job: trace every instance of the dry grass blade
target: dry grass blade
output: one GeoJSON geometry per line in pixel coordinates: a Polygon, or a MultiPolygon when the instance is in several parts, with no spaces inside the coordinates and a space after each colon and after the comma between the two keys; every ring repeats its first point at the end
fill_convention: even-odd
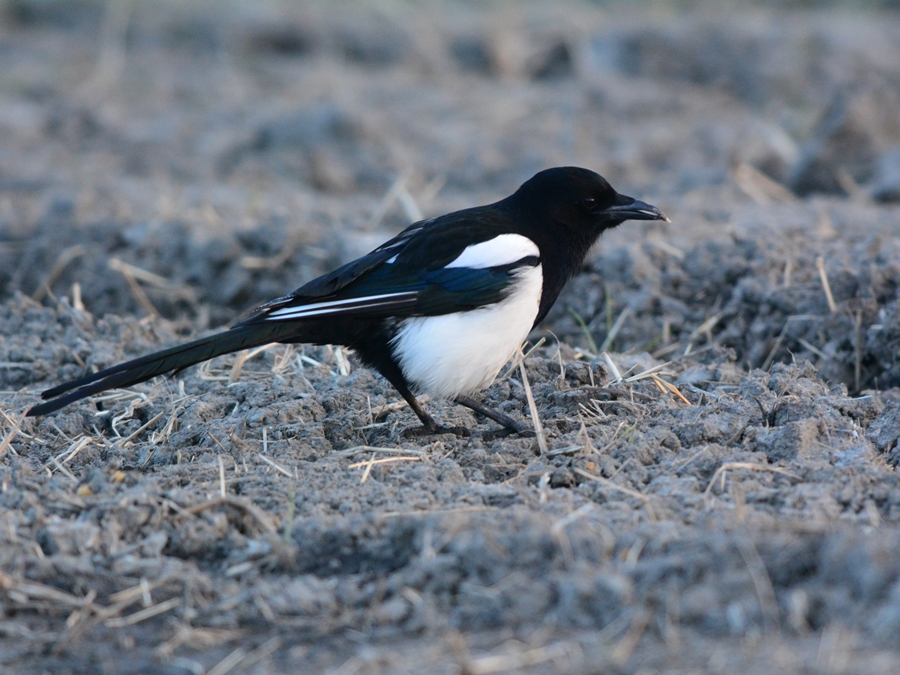
{"type": "Polygon", "coordinates": [[[570,307],[568,311],[579,326],[590,350],[588,353],[591,358],[595,358],[600,351],[597,346],[595,341],[587,324],[583,318],[574,308],[570,307]]]}
{"type": "Polygon", "coordinates": [[[651,503],[649,497],[635,490],[615,483],[603,477],[592,474],[578,467],[574,467],[573,471],[582,476],[605,486],[641,500],[646,508],[648,516],[652,521],[656,521],[657,519],[651,503]]]}
{"type": "MultiPolygon", "coordinates": [[[[186,645],[195,650],[208,650],[228,642],[233,642],[246,637],[244,633],[237,629],[223,629],[196,627],[183,623],[174,627],[174,635],[165,642],[157,646],[154,651],[160,658],[171,659],[171,665],[175,666],[178,657],[173,657],[174,652],[181,646],[186,645]]],[[[185,669],[190,672],[206,672],[199,668],[189,667],[185,669]]]]}
{"type": "Polygon", "coordinates": [[[108,619],[104,622],[107,627],[112,628],[120,628],[134,625],[174,609],[182,604],[182,598],[174,598],[138,611],[125,617],[108,619]]]}
{"type": "Polygon", "coordinates": [[[874,529],[878,529],[881,525],[882,520],[877,506],[873,500],[867,499],[863,505],[866,515],[869,520],[870,526],[874,529]]]}
{"type": "Polygon", "coordinates": [[[498,380],[504,380],[510,376],[519,366],[519,364],[524,362],[539,348],[546,342],[546,338],[542,337],[535,345],[522,355],[522,347],[517,352],[517,354],[508,370],[498,380]]]}
{"type": "Polygon", "coordinates": [[[797,338],[798,343],[806,349],[813,353],[821,359],[824,360],[829,360],[830,357],[824,352],[810,343],[806,340],[802,338],[797,338]]]}
{"type": "Polygon", "coordinates": [[[609,383],[612,385],[619,384],[622,380],[622,375],[615,363],[607,352],[603,352],[600,356],[609,369],[613,376],[613,380],[609,383]]]}
{"type": "Polygon", "coordinates": [[[37,582],[19,580],[5,573],[0,572],[0,590],[5,591],[9,599],[18,604],[26,605],[34,601],[43,601],[78,608],[85,606],[85,599],[47,585],[37,582]]]}
{"type": "Polygon", "coordinates": [[[734,171],[733,178],[736,185],[756,203],[762,205],[767,205],[773,202],[788,202],[796,200],[796,196],[786,187],[749,164],[741,162],[734,171]]]}
{"type": "Polygon", "coordinates": [[[360,480],[361,484],[366,482],[371,472],[372,468],[376,465],[405,461],[421,461],[421,457],[415,456],[404,456],[375,459],[374,455],[368,460],[351,464],[348,468],[351,469],[366,467],[360,480]]]}
{"type": "Polygon", "coordinates": [[[374,446],[360,445],[342,451],[331,453],[335,456],[351,456],[360,454],[364,452],[377,452],[389,454],[406,454],[420,456],[425,452],[422,450],[402,449],[394,448],[389,448],[374,446]]]}
{"type": "Polygon", "coordinates": [[[517,671],[521,669],[550,661],[567,657],[571,646],[565,643],[557,643],[548,646],[531,649],[516,653],[505,655],[496,655],[477,658],[463,664],[463,672],[467,675],[488,675],[492,673],[507,671],[517,671]]]}
{"type": "MultiPolygon", "coordinates": [[[[602,409],[596,400],[591,400],[593,408],[590,408],[583,403],[579,403],[579,410],[581,417],[587,420],[593,425],[598,424],[602,424],[607,415],[602,409]]],[[[556,451],[550,454],[553,455],[556,451]]]]}
{"type": "Polygon", "coordinates": [[[753,542],[739,537],[737,541],[737,547],[743,559],[757,595],[764,624],[764,630],[768,635],[778,630],[779,622],[779,605],[772,581],[764,562],[753,542]]]}
{"type": "Polygon", "coordinates": [[[270,349],[279,345],[279,343],[271,343],[252,350],[243,350],[236,355],[235,361],[231,369],[229,377],[230,382],[237,382],[245,362],[270,349]]]}
{"type": "Polygon", "coordinates": [[[393,457],[377,459],[371,459],[359,462],[352,463],[347,467],[350,469],[358,468],[364,466],[369,466],[405,461],[421,461],[421,457],[415,456],[400,456],[398,457],[393,457]]]}
{"type": "Polygon", "coordinates": [[[106,403],[124,401],[134,399],[138,399],[143,402],[150,401],[147,395],[143,393],[129,390],[119,389],[113,389],[108,393],[92,397],[92,400],[96,402],[106,403]]]}
{"type": "Polygon", "coordinates": [[[235,360],[229,373],[228,380],[229,382],[234,383],[238,381],[245,362],[250,358],[250,354],[249,350],[243,350],[235,355],[235,360]]]}
{"type": "Polygon", "coordinates": [[[248,652],[240,647],[236,649],[223,659],[211,669],[205,675],[225,675],[240,666],[242,672],[245,672],[251,666],[266,658],[278,649],[282,643],[281,638],[276,636],[270,639],[258,647],[248,652]]]}
{"type": "Polygon", "coordinates": [[[301,240],[300,232],[294,232],[289,235],[282,249],[279,253],[274,256],[269,257],[255,256],[243,256],[240,260],[240,264],[244,269],[253,270],[271,270],[279,268],[286,263],[297,249],[301,240]]]}
{"type": "Polygon", "coordinates": [[[223,370],[213,370],[213,361],[205,361],[196,369],[196,374],[199,379],[207,381],[225,381],[229,380],[229,376],[218,375],[212,373],[223,373],[223,370]]]}
{"type": "Polygon", "coordinates": [[[275,355],[272,370],[274,374],[279,375],[293,365],[294,361],[295,348],[293,344],[289,344],[285,345],[282,345],[283,348],[280,353],[275,355]]]}
{"type": "Polygon", "coordinates": [[[132,16],[134,3],[130,0],[109,3],[105,6],[99,39],[99,49],[93,71],[89,78],[80,84],[76,92],[77,99],[83,102],[96,101],[105,98],[105,94],[115,88],[119,82],[126,65],[126,36],[132,16]]]}
{"type": "Polygon", "coordinates": [[[54,458],[51,462],[53,466],[55,466],[58,471],[74,482],[78,481],[77,477],[60,462],[58,458],[54,458]]]}
{"type": "Polygon", "coordinates": [[[210,431],[207,431],[207,434],[220,449],[224,452],[228,452],[227,450],[219,439],[213,435],[210,431]]]}
{"type": "Polygon", "coordinates": [[[219,475],[220,489],[220,497],[224,500],[227,496],[227,490],[225,472],[224,462],[221,455],[217,455],[219,475]]]}
{"type": "Polygon", "coordinates": [[[612,326],[600,347],[600,352],[605,352],[609,349],[629,314],[630,314],[630,308],[626,306],[622,311],[612,326]]]}
{"type": "Polygon", "coordinates": [[[666,253],[679,260],[683,260],[685,256],[684,251],[673,245],[661,239],[655,238],[646,240],[648,244],[666,253]]]}
{"type": "Polygon", "coordinates": [[[258,452],[258,457],[265,462],[274,468],[274,469],[290,478],[294,477],[292,473],[287,469],[273,460],[258,452]]]}
{"type": "Polygon", "coordinates": [[[54,283],[71,263],[72,261],[85,254],[86,250],[85,246],[78,244],[65,249],[61,252],[53,266],[45,278],[39,285],[36,290],[32,293],[31,298],[37,302],[43,300],[54,283]]]}
{"type": "Polygon", "coordinates": [[[114,266],[113,262],[117,260],[112,258],[109,262],[109,267],[118,271],[122,274],[128,284],[131,291],[135,298],[148,314],[151,317],[158,317],[159,313],[134,276],[131,271],[131,267],[124,263],[119,267],[114,266]]]}
{"type": "Polygon", "coordinates": [[[11,446],[12,442],[18,433],[25,416],[23,414],[13,425],[0,444],[0,459],[11,446]]]}
{"type": "MultiPolygon", "coordinates": [[[[404,401],[401,400],[394,403],[388,404],[378,408],[374,415],[375,419],[381,419],[390,413],[409,409],[409,405],[404,401]]],[[[430,402],[430,398],[427,394],[416,397],[420,404],[424,404],[430,402]]]]}
{"type": "Polygon", "coordinates": [[[824,258],[820,255],[816,260],[816,265],[820,280],[824,290],[829,310],[833,315],[837,310],[826,272],[824,265],[824,258]]]}
{"type": "Polygon", "coordinates": [[[583,505],[562,518],[552,525],[551,530],[552,534],[558,534],[571,524],[587,515],[596,508],[596,504],[590,502],[583,505]]]}
{"type": "Polygon", "coordinates": [[[417,222],[422,220],[424,215],[412,195],[404,183],[400,188],[398,192],[397,199],[404,211],[405,216],[412,222],[417,222]]]}
{"type": "Polygon", "coordinates": [[[783,342],[790,324],[796,321],[818,321],[824,317],[813,315],[791,315],[786,320],[784,325],[766,359],[761,367],[762,370],[767,371],[773,362],[775,357],[783,342]]]}
{"type": "Polygon", "coordinates": [[[65,622],[66,630],[70,631],[84,621],[90,614],[94,608],[93,603],[97,596],[96,589],[90,589],[84,598],[84,603],[82,607],[73,610],[65,622]]]}
{"type": "Polygon", "coordinates": [[[659,377],[653,376],[651,379],[656,386],[662,394],[667,394],[669,393],[666,387],[662,383],[659,377]]]}
{"type": "Polygon", "coordinates": [[[131,441],[142,433],[159,420],[166,414],[166,410],[164,409],[150,420],[122,440],[121,443],[126,443],[131,441]]]}
{"type": "Polygon", "coordinates": [[[149,285],[165,290],[175,292],[186,297],[193,297],[193,291],[188,287],[175,284],[160,275],[154,273],[123,261],[117,258],[110,258],[107,264],[109,268],[125,275],[130,275],[133,279],[141,281],[149,285]]]}
{"type": "Polygon", "coordinates": [[[854,316],[854,324],[855,328],[854,335],[854,377],[855,391],[859,392],[861,388],[862,343],[862,311],[857,311],[854,316]]]}
{"type": "Polygon", "coordinates": [[[724,491],[726,475],[728,470],[747,470],[776,473],[798,481],[802,479],[798,476],[782,468],[767,465],[747,462],[729,462],[722,465],[717,469],[704,492],[704,498],[708,498],[716,481],[721,477],[722,483],[722,490],[724,491]]]}
{"type": "Polygon", "coordinates": [[[331,350],[340,375],[345,377],[350,375],[351,369],[351,365],[344,348],[337,346],[331,346],[331,350]]]}
{"type": "Polygon", "coordinates": [[[454,515],[464,513],[482,513],[496,509],[498,507],[484,506],[472,506],[468,507],[460,507],[440,509],[410,509],[402,511],[389,511],[377,513],[376,517],[378,520],[401,517],[422,516],[435,516],[454,515]]]}
{"type": "Polygon", "coordinates": [[[664,393],[669,392],[673,394],[677,397],[684,403],[689,406],[691,405],[690,401],[685,397],[675,385],[654,375],[652,377],[654,382],[664,393]]]}
{"type": "Polygon", "coordinates": [[[271,517],[265,512],[247,499],[231,495],[227,495],[224,497],[219,497],[208,501],[185,510],[187,514],[194,515],[208,509],[223,505],[238,507],[253,517],[261,526],[265,531],[271,534],[277,533],[277,529],[271,517]]]}
{"type": "Polygon", "coordinates": [[[520,373],[528,404],[538,444],[541,454],[546,454],[548,451],[548,447],[542,424],[539,416],[537,407],[530,384],[528,379],[524,361],[522,361],[519,366],[520,373]]]}
{"type": "Polygon", "coordinates": [[[67,464],[70,461],[86,447],[94,443],[95,439],[89,436],[86,436],[71,444],[69,448],[53,460],[58,461],[63,465],[67,464]]]}
{"type": "Polygon", "coordinates": [[[847,169],[845,166],[839,166],[834,172],[835,178],[841,187],[853,201],[864,203],[870,201],[869,196],[867,192],[847,169]]]}
{"type": "Polygon", "coordinates": [[[627,383],[632,383],[647,379],[651,379],[655,377],[673,362],[670,361],[647,369],[623,379],[622,382],[627,383]]]}
{"type": "Polygon", "coordinates": [[[705,335],[708,342],[712,342],[713,338],[711,331],[722,318],[721,314],[715,314],[707,319],[695,329],[692,332],[688,339],[689,342],[692,342],[701,335],[705,335]]]}
{"type": "Polygon", "coordinates": [[[627,631],[616,646],[612,653],[611,658],[614,664],[624,665],[632,655],[651,620],[653,615],[647,611],[643,611],[634,616],[627,631]]]}
{"type": "Polygon", "coordinates": [[[160,289],[176,298],[196,305],[197,301],[196,293],[191,287],[180,284],[174,283],[162,276],[123,261],[117,258],[110,258],[107,264],[109,268],[123,275],[138,300],[146,309],[152,305],[138,282],[160,289]]]}
{"type": "Polygon", "coordinates": [[[137,601],[139,599],[146,599],[149,593],[167,581],[164,577],[151,583],[144,579],[138,584],[109,595],[109,601],[114,604],[109,606],[111,608],[122,603],[129,603],[137,601]]]}
{"type": "Polygon", "coordinates": [[[596,394],[605,395],[610,397],[614,400],[605,400],[601,401],[592,399],[592,404],[601,404],[621,402],[633,402],[637,401],[648,402],[653,401],[654,397],[635,390],[615,387],[583,386],[578,388],[578,390],[588,394],[596,394]]]}
{"type": "Polygon", "coordinates": [[[282,646],[282,640],[279,636],[275,636],[262,644],[248,653],[241,664],[245,669],[254,664],[266,658],[282,646]]]}
{"type": "MultiPolygon", "coordinates": [[[[370,219],[369,227],[374,228],[379,224],[395,201],[396,201],[404,194],[409,195],[405,185],[410,177],[406,174],[399,176],[386,193],[370,219]]],[[[401,200],[401,205],[405,210],[408,209],[408,204],[401,200]]],[[[414,220],[421,220],[420,217],[414,220]]]]}
{"type": "Polygon", "coordinates": [[[206,675],[225,675],[243,662],[247,655],[246,651],[242,647],[238,647],[207,672],[206,675]]]}

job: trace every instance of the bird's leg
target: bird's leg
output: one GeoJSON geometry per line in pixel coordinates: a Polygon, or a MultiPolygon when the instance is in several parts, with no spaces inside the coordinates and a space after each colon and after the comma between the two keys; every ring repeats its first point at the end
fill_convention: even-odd
{"type": "Polygon", "coordinates": [[[487,406],[471,398],[464,396],[456,396],[454,401],[464,406],[469,408],[475,412],[496,422],[503,426],[509,433],[521,433],[531,431],[529,426],[487,406]]]}
{"type": "Polygon", "coordinates": [[[379,337],[377,333],[372,340],[352,345],[359,357],[368,365],[376,369],[401,395],[422,423],[422,428],[408,429],[404,430],[404,435],[414,435],[452,433],[462,436],[471,436],[471,430],[465,427],[444,427],[438,424],[423,408],[411,391],[408,383],[396,361],[391,357],[386,357],[390,352],[388,341],[384,334],[379,337]]]}
{"type": "Polygon", "coordinates": [[[424,409],[406,385],[391,382],[403,397],[422,423],[423,427],[415,429],[408,429],[404,433],[408,435],[435,434],[450,433],[461,436],[471,436],[471,430],[463,426],[445,427],[437,424],[435,421],[424,409]]]}

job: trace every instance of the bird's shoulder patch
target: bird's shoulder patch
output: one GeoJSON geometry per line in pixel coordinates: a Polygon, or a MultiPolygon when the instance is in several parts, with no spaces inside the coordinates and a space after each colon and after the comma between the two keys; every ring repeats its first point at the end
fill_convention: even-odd
{"type": "Polygon", "coordinates": [[[484,241],[467,246],[457,257],[444,267],[451,268],[458,268],[462,267],[480,269],[506,266],[528,258],[540,259],[540,252],[536,244],[530,239],[522,235],[510,233],[504,233],[484,241]]]}

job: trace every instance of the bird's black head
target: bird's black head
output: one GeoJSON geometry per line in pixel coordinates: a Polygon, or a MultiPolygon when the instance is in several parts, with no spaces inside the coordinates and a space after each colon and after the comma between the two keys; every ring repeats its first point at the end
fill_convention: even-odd
{"type": "Polygon", "coordinates": [[[561,167],[543,170],[523,184],[513,197],[519,204],[532,214],[544,221],[541,225],[559,233],[558,226],[595,238],[604,230],[618,225],[627,220],[669,220],[657,207],[616,192],[603,177],[593,171],[576,167],[561,167]]]}
{"type": "Polygon", "coordinates": [[[541,253],[543,285],[539,311],[536,323],[544,318],[565,284],[582,266],[589,250],[604,230],[614,227],[627,220],[669,220],[658,208],[618,193],[597,173],[582,168],[562,167],[542,171],[523,184],[518,191],[501,203],[508,212],[518,231],[535,242],[541,253]]]}

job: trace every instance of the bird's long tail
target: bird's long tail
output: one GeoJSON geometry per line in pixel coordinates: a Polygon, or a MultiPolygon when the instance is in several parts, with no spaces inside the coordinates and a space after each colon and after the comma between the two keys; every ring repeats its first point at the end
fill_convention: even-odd
{"type": "Polygon", "coordinates": [[[217,356],[274,342],[288,342],[297,329],[281,324],[274,323],[270,325],[239,326],[230,330],[116,365],[87,376],[67,382],[42,392],[41,396],[46,402],[33,407],[27,411],[26,416],[41,416],[55,411],[73,402],[110,389],[126,387],[146,381],[156,376],[180,370],[217,356]]]}

